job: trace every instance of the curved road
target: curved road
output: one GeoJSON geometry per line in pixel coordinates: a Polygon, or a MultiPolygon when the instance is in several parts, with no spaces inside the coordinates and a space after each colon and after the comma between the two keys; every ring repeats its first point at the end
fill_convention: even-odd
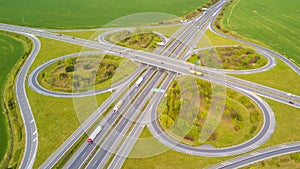
{"type": "Polygon", "coordinates": [[[34,163],[34,162],[36,155],[38,143],[38,135],[37,130],[36,123],[33,116],[29,102],[27,98],[25,83],[26,79],[26,76],[31,65],[38,53],[40,48],[40,41],[35,37],[31,35],[22,33],[23,32],[15,32],[18,33],[23,34],[28,37],[33,41],[34,45],[32,50],[30,54],[20,70],[20,71],[17,77],[16,84],[16,94],[18,103],[23,120],[24,121],[26,137],[26,142],[25,149],[22,162],[20,166],[21,169],[31,169],[34,163]]]}
{"type": "Polygon", "coordinates": [[[114,84],[109,88],[104,89],[100,90],[96,90],[79,93],[68,93],[51,91],[47,89],[46,89],[39,84],[37,78],[39,74],[43,69],[52,64],[60,60],[62,60],[71,57],[83,55],[94,54],[110,54],[119,55],[119,53],[103,52],[91,51],[93,52],[86,52],[71,54],[57,58],[51,60],[39,66],[33,71],[30,74],[28,79],[28,83],[32,90],[33,90],[38,93],[48,96],[59,97],[68,98],[81,97],[95,95],[107,92],[111,92],[111,91],[116,89],[125,84],[127,84],[140,73],[144,68],[144,66],[139,67],[136,71],[129,76],[122,80],[116,84],[114,84]]]}
{"type": "MultiPolygon", "coordinates": [[[[267,64],[262,67],[254,69],[240,70],[231,70],[227,69],[209,68],[207,66],[207,70],[218,71],[222,71],[227,74],[248,74],[261,72],[266,71],[271,69],[276,65],[276,61],[275,58],[264,52],[258,49],[254,49],[257,53],[261,54],[263,57],[267,58],[268,62],[267,64]]],[[[196,53],[200,51],[214,48],[223,47],[233,47],[237,45],[227,45],[225,46],[216,46],[201,48],[194,50],[187,54],[185,60],[187,60],[191,55],[196,53]]]]}
{"type": "MultiPolygon", "coordinates": [[[[160,142],[169,147],[177,151],[188,154],[199,156],[210,156],[214,157],[223,156],[228,156],[235,155],[247,152],[254,149],[258,147],[268,140],[272,134],[275,128],[275,118],[274,114],[272,110],[266,102],[259,97],[250,92],[236,87],[228,84],[228,87],[238,91],[249,97],[258,104],[262,111],[264,119],[264,123],[261,129],[258,134],[249,140],[241,144],[230,147],[220,148],[212,148],[194,147],[179,143],[175,141],[171,138],[162,130],[157,121],[156,113],[156,109],[153,109],[151,113],[151,122],[148,127],[153,136],[157,138],[160,142]]],[[[154,106],[152,107],[157,107],[160,99],[153,102],[154,106]]]]}

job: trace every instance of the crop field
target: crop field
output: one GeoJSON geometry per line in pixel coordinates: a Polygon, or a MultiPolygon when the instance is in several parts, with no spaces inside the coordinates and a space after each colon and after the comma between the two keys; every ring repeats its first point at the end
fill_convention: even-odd
{"type": "Polygon", "coordinates": [[[227,8],[222,19],[221,23],[224,28],[240,35],[245,38],[254,40],[259,41],[272,48],[276,51],[283,54],[289,58],[293,59],[297,64],[300,64],[300,36],[299,32],[300,26],[300,17],[299,12],[300,0],[291,0],[287,1],[277,0],[270,1],[266,0],[236,0],[227,8]]]}
{"type": "Polygon", "coordinates": [[[182,16],[190,13],[198,7],[209,1],[207,0],[168,0],[164,1],[142,0],[118,1],[102,0],[98,1],[92,0],[78,1],[80,0],[68,1],[61,1],[57,0],[47,1],[29,0],[25,2],[0,0],[1,6],[0,22],[44,28],[91,28],[100,27],[118,18],[132,14],[147,12],[157,12],[171,14],[170,16],[165,15],[160,17],[154,17],[146,19],[152,22],[171,19],[175,17],[171,15],[182,16]]]}
{"type": "Polygon", "coordinates": [[[8,144],[8,143],[7,122],[4,114],[3,113],[2,100],[2,96],[3,90],[7,76],[12,68],[23,54],[24,52],[24,48],[22,43],[11,37],[0,32],[0,54],[1,52],[0,59],[0,70],[1,74],[0,79],[0,98],[1,96],[0,103],[0,143],[1,147],[0,152],[0,159],[3,159],[3,157],[7,148],[8,144]]]}

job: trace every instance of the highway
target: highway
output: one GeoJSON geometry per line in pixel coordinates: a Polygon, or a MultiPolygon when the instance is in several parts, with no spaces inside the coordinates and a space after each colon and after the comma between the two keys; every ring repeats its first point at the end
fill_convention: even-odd
{"type": "MultiPolygon", "coordinates": [[[[134,122],[136,123],[126,138],[126,139],[117,151],[115,151],[115,154],[113,158],[108,167],[110,169],[121,168],[137,140],[138,140],[141,133],[144,128],[150,121],[149,117],[152,109],[156,109],[157,108],[152,105],[153,101],[157,100],[165,94],[163,93],[155,93],[149,104],[147,106],[141,116],[134,122]]],[[[174,73],[168,75],[166,80],[159,86],[156,88],[166,89],[170,84],[170,83],[174,77],[174,73]]]]}
{"type": "MultiPolygon", "coordinates": [[[[128,90],[120,100],[122,100],[123,104],[119,111],[115,112],[112,110],[106,115],[104,119],[102,119],[98,125],[104,126],[103,129],[93,144],[94,145],[83,145],[75,152],[73,156],[67,163],[64,167],[65,168],[80,168],[95,148],[98,143],[103,142],[113,127],[115,125],[116,125],[117,120],[123,120],[128,119],[126,113],[125,115],[124,111],[127,107],[131,107],[131,114],[135,111],[137,110],[133,109],[137,107],[133,106],[130,105],[134,104],[132,102],[134,97],[136,97],[139,92],[140,88],[136,88],[133,84],[128,90]]],[[[151,77],[153,73],[155,73],[156,70],[152,68],[141,75],[142,76],[146,79],[151,77]]]]}
{"type": "MultiPolygon", "coordinates": [[[[110,48],[108,46],[108,50],[111,49],[115,53],[120,53],[117,51],[129,51],[121,54],[124,56],[135,61],[147,64],[153,66],[168,70],[174,72],[178,73],[189,74],[186,68],[190,68],[195,66],[194,65],[168,57],[165,57],[155,54],[142,51],[138,51],[131,49],[127,50],[129,49],[119,46],[114,46],[110,48]],[[165,64],[160,64],[163,62],[165,64]]],[[[80,39],[79,38],[73,39],[70,37],[66,36],[62,36],[63,39],[59,39],[62,38],[54,34],[53,36],[50,32],[50,35],[45,37],[52,38],[57,40],[61,40],[72,43],[79,44],[93,48],[99,49],[103,48],[102,44],[97,43],[97,42],[80,39]]],[[[199,66],[199,67],[196,68],[200,71],[209,71],[215,73],[219,73],[216,70],[199,66]]],[[[13,29],[10,25],[8,29],[6,24],[4,29],[2,24],[0,24],[0,29],[9,30],[9,29],[13,29]]],[[[252,86],[254,83],[243,81],[244,85],[245,84],[248,84],[252,86]]],[[[21,28],[17,27],[18,28],[13,31],[21,30],[21,28]]],[[[26,32],[26,29],[22,27],[22,31],[26,32]]],[[[235,80],[233,81],[242,81],[242,80],[233,79],[235,80]]],[[[231,76],[226,76],[227,79],[231,76]]],[[[296,100],[298,100],[298,97],[296,96],[296,100]]],[[[27,32],[29,32],[31,32],[33,30],[31,30],[27,32]]],[[[49,34],[44,32],[43,34],[49,34]]],[[[261,86],[261,85],[256,84],[256,85],[261,86]]],[[[268,88],[267,91],[271,88],[268,88]]],[[[285,92],[280,92],[283,93],[287,93],[285,92]]],[[[37,31],[38,33],[41,31],[37,31]]],[[[278,90],[275,91],[278,92],[278,90]]],[[[106,45],[109,46],[111,45],[106,45]]]]}
{"type": "MultiPolygon", "coordinates": [[[[128,49],[120,46],[116,46],[108,47],[112,45],[105,45],[108,46],[103,49],[111,50],[117,54],[118,53],[125,51],[127,51],[126,53],[122,53],[122,55],[130,59],[153,66],[168,70],[174,72],[189,75],[188,68],[194,67],[194,65],[172,58],[168,57],[164,57],[157,54],[141,51],[137,51],[132,49],[128,49]]],[[[264,96],[270,93],[274,92],[279,93],[280,97],[286,97],[280,101],[288,105],[289,100],[294,99],[296,104],[291,106],[299,107],[299,96],[288,97],[286,96],[287,92],[281,92],[278,90],[273,89],[247,81],[234,78],[226,75],[226,79],[232,79],[235,83],[238,82],[242,85],[254,86],[255,87],[259,86],[259,90],[261,90],[260,94],[264,96]]],[[[72,37],[64,36],[56,36],[56,34],[48,33],[43,31],[43,36],[47,37],[72,43],[79,44],[89,47],[99,49],[103,48],[102,44],[92,41],[77,38],[72,40],[72,37]]],[[[0,24],[0,29],[10,30],[15,31],[32,32],[32,28],[28,28],[11,26],[0,24]],[[4,26],[5,28],[1,27],[4,26]]],[[[216,75],[221,72],[219,72],[213,69],[198,66],[197,69],[200,71],[209,71],[211,76],[212,74],[216,75]]],[[[40,33],[41,31],[34,30],[36,34],[40,33]]]]}
{"type": "MultiPolygon", "coordinates": [[[[180,68],[180,72],[184,74],[189,74],[188,71],[188,69],[184,69],[180,68]]],[[[161,65],[159,66],[162,67],[162,66],[165,67],[166,67],[166,66],[168,63],[169,62],[164,62],[167,64],[161,65]]],[[[168,66],[172,67],[175,65],[170,65],[168,66]]],[[[153,65],[157,63],[158,62],[155,63],[154,61],[153,65]]],[[[170,67],[169,71],[171,69],[172,70],[170,67]]],[[[177,70],[179,73],[178,69],[177,70]]],[[[153,62],[153,61],[152,60],[152,62],[153,62]]],[[[160,63],[160,62],[159,61],[159,63],[160,63]]],[[[159,64],[158,63],[158,65],[159,65],[159,64]]],[[[168,69],[169,68],[167,68],[167,69],[168,69]]],[[[173,68],[173,70],[174,70],[174,69],[173,68]]]]}
{"type": "MultiPolygon", "coordinates": [[[[112,133],[107,139],[107,144],[102,144],[100,149],[97,152],[89,163],[86,168],[95,168],[95,166],[100,167],[98,168],[103,168],[108,160],[109,156],[107,155],[111,155],[111,153],[115,152],[117,146],[120,142],[123,136],[123,134],[117,134],[122,132],[127,133],[123,131],[124,127],[125,129],[129,127],[127,118],[125,118],[123,122],[118,123],[118,126],[117,133],[112,133]]],[[[192,26],[186,28],[186,30],[181,29],[175,33],[176,35],[180,37],[178,39],[170,40],[166,46],[162,51],[161,53],[166,56],[171,55],[171,57],[179,56],[180,55],[176,55],[181,51],[179,50],[176,51],[178,52],[174,52],[174,49],[179,46],[182,48],[183,46],[188,48],[192,47],[183,41],[184,40],[190,40],[189,36],[191,35],[186,36],[187,32],[191,34],[189,29],[193,28],[193,24],[192,26]],[[182,31],[181,35],[177,32],[181,32],[182,31]],[[169,51],[173,51],[172,53],[169,51]],[[171,42],[174,41],[173,43],[171,42]]],[[[137,100],[139,100],[139,106],[144,104],[140,104],[140,102],[144,102],[148,99],[145,99],[146,95],[137,100]]],[[[149,85],[145,87],[148,88],[146,92],[147,94],[151,93],[152,85],[149,87],[149,85]]],[[[159,78],[161,77],[161,73],[157,75],[153,78],[159,78]]],[[[170,83],[173,78],[172,79],[169,75],[168,82],[166,83],[170,83]]],[[[129,115],[130,119],[135,119],[131,117],[135,116],[133,115],[129,115]]],[[[155,82],[157,83],[157,80],[153,80],[152,84],[155,82]]],[[[131,149],[128,147],[127,152],[131,149]]],[[[105,38],[100,38],[103,39],[105,38]]]]}
{"type": "MultiPolygon", "coordinates": [[[[271,135],[275,128],[275,120],[273,112],[265,102],[252,92],[262,96],[268,98],[296,107],[300,108],[300,97],[295,95],[289,97],[288,93],[261,85],[225,75],[225,74],[244,74],[268,70],[275,66],[276,62],[270,55],[274,55],[283,61],[299,74],[299,68],[283,56],[266,48],[253,44],[222,35],[227,38],[235,40],[245,44],[253,46],[259,52],[267,56],[269,61],[268,65],[260,69],[242,71],[234,70],[221,70],[197,66],[196,69],[193,64],[186,63],[175,58],[178,56],[184,56],[180,59],[184,59],[189,54],[192,47],[205,31],[208,22],[213,32],[220,34],[213,29],[211,25],[220,8],[216,5],[214,9],[216,13],[212,13],[210,17],[205,18],[204,15],[185,25],[178,30],[169,40],[163,53],[158,54],[135,50],[107,43],[86,40],[63,35],[59,36],[56,34],[42,30],[4,24],[0,24],[0,29],[24,34],[35,35],[102,50],[118,55],[119,54],[135,61],[155,67],[184,75],[189,75],[200,78],[189,73],[190,68],[195,68],[196,70],[204,73],[203,79],[228,87],[243,93],[255,101],[262,108],[265,122],[263,127],[259,133],[252,139],[239,145],[227,148],[213,149],[204,149],[186,146],[179,143],[171,139],[162,132],[156,121],[155,112],[151,112],[154,121],[149,125],[150,131],[164,144],[181,152],[195,155],[220,156],[234,155],[249,151],[257,147],[266,141],[271,135]],[[292,105],[287,102],[293,99],[296,103],[292,105]],[[202,19],[203,24],[197,25],[196,22],[202,19]],[[196,30],[201,27],[201,32],[196,30]]],[[[94,91],[83,93],[70,94],[64,93],[57,93],[41,88],[38,84],[36,80],[39,71],[47,65],[43,64],[39,70],[29,76],[29,86],[38,92],[49,96],[68,97],[77,97],[95,94],[95,92],[102,92],[116,90],[113,95],[106,100],[89,119],[84,122],[74,133],[40,168],[52,168],[54,165],[63,155],[90,127],[102,114],[119,94],[126,88],[127,83],[141,73],[142,68],[127,79],[113,88],[100,91],[94,91]]],[[[35,44],[35,48],[29,58],[25,63],[17,77],[16,90],[18,102],[25,125],[26,137],[26,147],[22,161],[21,168],[31,168],[35,158],[38,143],[36,125],[26,96],[25,87],[25,81],[28,70],[34,58],[38,54],[39,44],[37,39],[31,36],[35,44]]],[[[105,145],[116,140],[115,145],[106,149],[101,147],[99,151],[88,165],[88,168],[93,168],[93,165],[99,165],[103,166],[108,159],[110,153],[115,151],[122,138],[115,133],[111,132],[104,143],[105,145]]],[[[126,118],[122,118],[116,127],[116,131],[121,132],[127,131],[131,124],[126,118]]],[[[126,139],[123,147],[118,150],[119,154],[129,154],[129,149],[133,146],[134,142],[126,139]],[[127,147],[125,152],[124,147],[127,147]]],[[[145,88],[143,97],[150,97],[149,91],[155,86],[159,80],[157,80],[149,83],[145,88]]],[[[145,124],[136,124],[133,128],[131,135],[137,136],[145,124]]],[[[115,168],[119,162],[125,160],[124,156],[114,159],[111,168],[115,168]]],[[[134,103],[138,105],[144,105],[145,102],[140,95],[134,103]]],[[[155,101],[151,100],[150,105],[157,105],[160,99],[156,99],[155,101]]],[[[282,152],[292,152],[298,148],[293,149],[285,148],[282,152]]],[[[259,157],[253,161],[271,156],[269,153],[265,156],[259,157]]],[[[173,78],[170,78],[163,83],[168,85],[173,78]]],[[[243,162],[235,165],[245,165],[247,162],[243,162]]],[[[135,113],[129,115],[139,116],[133,111],[129,111],[135,113]]],[[[91,146],[82,150],[88,149],[92,151],[91,146]]],[[[155,95],[154,98],[161,97],[155,95]]],[[[155,75],[154,79],[159,77],[155,75]]],[[[275,151],[278,154],[283,153],[275,151]]],[[[234,165],[228,167],[234,167],[234,165]]]]}
{"type": "Polygon", "coordinates": [[[25,141],[26,143],[22,161],[20,168],[23,169],[32,168],[36,156],[38,144],[38,133],[36,123],[33,115],[31,109],[27,96],[26,91],[25,83],[28,71],[31,65],[38,53],[40,49],[40,42],[36,37],[26,34],[20,32],[20,34],[22,34],[26,36],[32,40],[33,44],[33,48],[27,59],[21,68],[17,76],[16,83],[16,88],[15,86],[17,100],[23,120],[25,128],[25,132],[26,136],[25,141]]]}
{"type": "Polygon", "coordinates": [[[295,143],[291,143],[279,145],[272,147],[271,147],[257,151],[232,159],[228,160],[216,165],[212,166],[211,166],[207,169],[227,169],[240,168],[263,160],[282,155],[298,152],[300,151],[300,142],[293,142],[295,143]]]}
{"type": "MultiPolygon", "coordinates": [[[[93,157],[89,163],[86,168],[103,168],[108,160],[111,154],[113,154],[116,149],[121,142],[123,137],[127,137],[125,136],[130,127],[132,123],[136,121],[135,119],[137,118],[144,105],[152,94],[150,91],[154,88],[153,87],[157,86],[160,81],[163,77],[164,76],[158,76],[158,75],[153,77],[149,83],[143,90],[136,100],[131,104],[129,109],[128,110],[123,116],[123,117],[114,128],[108,137],[106,137],[104,142],[101,145],[99,149],[93,157]]],[[[163,70],[157,73],[162,75],[163,70]]]]}
{"type": "Polygon", "coordinates": [[[74,161],[76,161],[75,159],[74,161]]]}
{"type": "MultiPolygon", "coordinates": [[[[141,125],[137,121],[132,131],[126,139],[124,143],[121,147],[117,152],[109,166],[109,168],[119,168],[124,161],[126,157],[130,151],[133,145],[134,145],[135,139],[132,139],[133,136],[138,136],[142,130],[142,129],[141,125]]],[[[182,49],[185,48],[191,48],[192,45],[184,41],[186,40],[190,41],[191,44],[192,42],[190,36],[194,33],[190,33],[190,29],[186,27],[186,30],[182,32],[182,35],[179,35],[179,40],[177,39],[172,43],[166,46],[170,48],[165,48],[162,53],[162,54],[173,57],[180,57],[181,50],[174,50],[176,51],[172,50],[178,48],[182,49]],[[187,29],[190,34],[186,35],[187,29]],[[182,43],[177,43],[180,41],[182,43]]],[[[103,149],[102,148],[101,152],[97,153],[87,167],[88,168],[95,168],[93,167],[97,166],[100,168],[104,167],[104,163],[102,159],[103,159],[108,152],[113,153],[114,151],[110,149],[109,150],[103,149]]],[[[163,88],[167,88],[167,87],[173,79],[174,73],[173,76],[169,75],[167,80],[163,82],[163,88]]],[[[183,30],[179,30],[174,34],[179,34],[178,32],[183,30]]],[[[149,105],[153,105],[151,101],[149,105]]],[[[197,32],[198,30],[193,29],[197,32]]],[[[142,120],[143,116],[141,116],[142,120]]],[[[202,35],[201,32],[200,35],[202,35]]],[[[142,114],[145,115],[145,113],[142,114]]]]}
{"type": "Polygon", "coordinates": [[[127,85],[124,85],[111,94],[112,95],[103,103],[101,105],[88,119],[84,121],[72,135],[55,151],[43,164],[40,168],[44,169],[49,168],[49,169],[53,167],[66,152],[74,145],[83,134],[86,134],[86,131],[90,128],[92,124],[94,124],[110,105],[115,102],[115,100],[127,87],[127,85]]]}

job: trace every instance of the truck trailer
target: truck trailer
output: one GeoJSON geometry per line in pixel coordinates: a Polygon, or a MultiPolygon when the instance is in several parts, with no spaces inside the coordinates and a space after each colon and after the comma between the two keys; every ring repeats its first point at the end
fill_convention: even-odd
{"type": "Polygon", "coordinates": [[[142,83],[143,79],[143,77],[141,77],[136,81],[135,86],[137,87],[142,83]]]}
{"type": "Polygon", "coordinates": [[[102,130],[102,126],[97,126],[95,130],[91,133],[87,140],[88,143],[92,143],[96,137],[102,130]]]}
{"type": "Polygon", "coordinates": [[[114,112],[118,112],[120,108],[123,104],[123,100],[121,100],[114,106],[113,110],[114,112]]]}

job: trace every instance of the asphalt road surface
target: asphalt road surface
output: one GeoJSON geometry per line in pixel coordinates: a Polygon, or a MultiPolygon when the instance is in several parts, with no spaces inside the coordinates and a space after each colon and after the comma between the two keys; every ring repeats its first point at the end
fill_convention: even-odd
{"type": "Polygon", "coordinates": [[[34,117],[32,113],[30,105],[27,97],[25,84],[26,78],[27,73],[31,65],[38,53],[40,48],[40,44],[39,40],[35,37],[27,34],[21,33],[22,34],[23,34],[29,38],[33,41],[33,48],[27,59],[21,68],[17,76],[16,83],[16,92],[17,100],[20,110],[24,123],[25,127],[26,139],[25,138],[26,143],[22,161],[20,168],[25,169],[29,168],[29,169],[33,166],[37,151],[38,141],[38,136],[36,124],[34,117]]]}

